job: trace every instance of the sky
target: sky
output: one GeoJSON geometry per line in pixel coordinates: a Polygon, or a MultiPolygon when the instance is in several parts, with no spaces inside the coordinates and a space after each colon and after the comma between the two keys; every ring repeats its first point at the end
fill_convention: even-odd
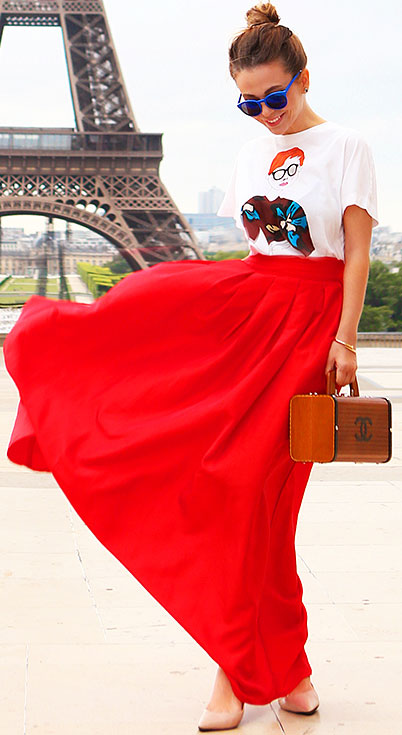
{"type": "MultiPolygon", "coordinates": [[[[136,120],[142,132],[163,132],[164,157],[159,174],[181,212],[197,212],[198,193],[215,186],[225,191],[239,149],[244,142],[261,134],[260,124],[244,115],[236,108],[238,90],[228,71],[228,48],[233,35],[245,27],[245,13],[250,6],[246,0],[153,0],[151,4],[140,0],[104,0],[112,35],[136,120]]],[[[279,0],[276,6],[282,24],[287,25],[301,40],[307,54],[310,75],[309,104],[318,115],[361,132],[371,146],[376,166],[380,225],[402,232],[402,143],[401,45],[402,5],[398,0],[338,0],[335,4],[317,0],[279,0]]],[[[61,34],[61,29],[17,28],[5,27],[0,53],[1,127],[10,126],[75,126],[61,34]]],[[[16,216],[2,224],[17,226],[16,216]]],[[[34,223],[30,229],[37,229],[38,218],[28,218],[34,223]]]]}

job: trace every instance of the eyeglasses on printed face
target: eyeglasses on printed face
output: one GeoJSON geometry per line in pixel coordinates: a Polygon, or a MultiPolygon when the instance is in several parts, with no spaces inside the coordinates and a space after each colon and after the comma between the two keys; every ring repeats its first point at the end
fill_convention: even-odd
{"type": "Polygon", "coordinates": [[[262,103],[265,103],[269,107],[273,109],[283,109],[287,104],[287,94],[290,87],[302,71],[300,69],[284,90],[276,91],[269,94],[264,98],[260,100],[245,100],[241,102],[242,93],[240,94],[237,106],[241,111],[250,116],[259,116],[262,112],[262,103]]]}
{"type": "Polygon", "coordinates": [[[272,176],[275,181],[281,180],[287,173],[290,178],[296,174],[298,168],[298,164],[294,163],[289,165],[288,169],[283,168],[274,170],[270,175],[272,176]]]}

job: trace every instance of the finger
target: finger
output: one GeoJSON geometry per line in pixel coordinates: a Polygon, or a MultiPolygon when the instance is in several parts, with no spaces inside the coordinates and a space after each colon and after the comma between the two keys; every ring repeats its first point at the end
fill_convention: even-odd
{"type": "Polygon", "coordinates": [[[351,384],[353,381],[355,374],[353,373],[348,372],[344,371],[340,368],[341,369],[337,369],[336,376],[336,383],[338,384],[342,387],[351,384]]]}
{"type": "Polygon", "coordinates": [[[327,361],[324,372],[325,372],[325,375],[329,372],[335,368],[335,363],[334,359],[330,359],[332,360],[327,360],[327,361]]]}

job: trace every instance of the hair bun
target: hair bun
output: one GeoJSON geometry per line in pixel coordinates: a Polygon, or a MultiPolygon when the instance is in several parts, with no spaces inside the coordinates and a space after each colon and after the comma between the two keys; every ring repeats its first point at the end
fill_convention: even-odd
{"type": "Polygon", "coordinates": [[[246,14],[247,26],[249,27],[266,23],[270,23],[274,26],[278,24],[280,20],[275,7],[270,3],[260,3],[252,7],[246,14]]]}

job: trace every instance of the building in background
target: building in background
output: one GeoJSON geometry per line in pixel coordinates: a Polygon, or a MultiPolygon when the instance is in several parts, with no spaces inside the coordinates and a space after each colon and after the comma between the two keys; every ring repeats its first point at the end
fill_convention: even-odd
{"type": "MultiPolygon", "coordinates": [[[[201,250],[206,254],[221,251],[249,251],[248,243],[242,230],[237,227],[232,217],[220,217],[214,213],[188,213],[184,215],[195,234],[201,250]]],[[[26,233],[23,228],[1,227],[0,274],[8,275],[36,277],[39,239],[44,232],[26,233]]],[[[64,231],[56,230],[53,235],[55,244],[61,240],[63,247],[66,273],[73,275],[76,271],[76,263],[82,261],[97,265],[105,265],[118,255],[118,250],[108,240],[88,229],[80,228],[71,231],[67,240],[64,231]]],[[[373,229],[370,253],[371,260],[377,260],[397,266],[402,262],[402,232],[394,232],[388,226],[378,226],[373,229]]],[[[57,262],[56,255],[49,252],[49,275],[57,275],[57,262]]]]}
{"type": "Polygon", "coordinates": [[[233,218],[227,217],[220,217],[215,214],[189,213],[184,215],[191,226],[201,247],[204,252],[228,251],[237,250],[248,250],[248,245],[242,230],[237,227],[233,218]]]}
{"type": "Polygon", "coordinates": [[[198,197],[198,214],[216,214],[223,200],[224,196],[224,192],[216,187],[212,187],[212,188],[205,192],[199,192],[198,197]]]}
{"type": "MultiPolygon", "coordinates": [[[[64,255],[64,266],[66,274],[75,274],[77,262],[85,261],[94,265],[103,265],[110,261],[118,255],[118,249],[103,237],[89,230],[81,228],[71,232],[67,241],[64,231],[55,231],[53,235],[53,245],[49,245],[47,257],[48,261],[48,276],[57,276],[59,272],[59,265],[57,244],[60,240],[63,247],[64,255]]],[[[40,232],[26,234],[23,228],[11,228],[3,227],[1,231],[0,274],[24,277],[38,277],[39,259],[44,233],[40,232]]]]}
{"type": "Polygon", "coordinates": [[[385,263],[402,262],[402,232],[393,232],[389,226],[377,226],[373,230],[370,254],[371,259],[376,260],[380,260],[385,263]]]}
{"type": "Polygon", "coordinates": [[[198,213],[188,213],[184,215],[191,226],[201,247],[204,252],[226,251],[248,249],[247,243],[242,231],[236,227],[235,220],[229,217],[221,217],[217,216],[217,212],[223,200],[225,195],[223,191],[214,186],[207,191],[199,192],[198,197],[198,213]]]}

